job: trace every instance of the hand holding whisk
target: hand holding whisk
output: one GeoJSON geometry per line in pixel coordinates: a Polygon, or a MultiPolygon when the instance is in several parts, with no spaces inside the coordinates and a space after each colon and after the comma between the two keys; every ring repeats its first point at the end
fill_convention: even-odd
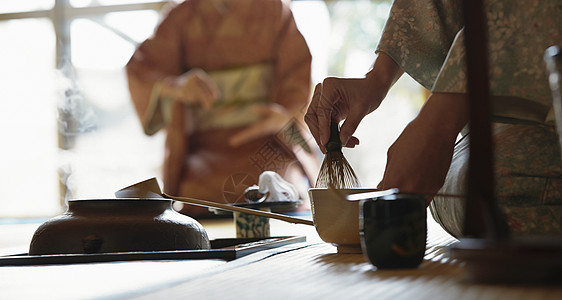
{"type": "Polygon", "coordinates": [[[337,122],[332,121],[330,125],[330,137],[326,145],[326,153],[319,172],[315,187],[320,188],[325,188],[329,187],[342,189],[343,188],[352,188],[359,187],[360,185],[359,181],[353,169],[342,153],[342,144],[340,140],[340,135],[339,126],[337,122]]]}

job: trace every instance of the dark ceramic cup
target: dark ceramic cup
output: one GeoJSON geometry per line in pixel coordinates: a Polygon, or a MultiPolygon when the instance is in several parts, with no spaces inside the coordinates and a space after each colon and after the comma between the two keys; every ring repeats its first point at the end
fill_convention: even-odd
{"type": "Polygon", "coordinates": [[[427,228],[426,199],[422,195],[397,193],[374,198],[360,200],[360,234],[362,251],[371,263],[380,269],[417,268],[422,261],[425,253],[427,228]]]}

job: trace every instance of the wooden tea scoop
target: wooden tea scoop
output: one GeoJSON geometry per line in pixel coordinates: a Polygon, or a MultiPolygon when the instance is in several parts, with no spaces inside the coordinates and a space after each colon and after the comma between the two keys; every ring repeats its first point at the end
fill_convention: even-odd
{"type": "Polygon", "coordinates": [[[297,224],[302,224],[314,226],[312,221],[299,218],[296,218],[280,214],[268,212],[252,209],[213,202],[209,201],[186,197],[172,196],[162,192],[155,177],[149,179],[132,185],[115,192],[115,196],[118,198],[166,198],[181,202],[199,206],[216,208],[224,210],[250,214],[284,221],[297,224]]]}

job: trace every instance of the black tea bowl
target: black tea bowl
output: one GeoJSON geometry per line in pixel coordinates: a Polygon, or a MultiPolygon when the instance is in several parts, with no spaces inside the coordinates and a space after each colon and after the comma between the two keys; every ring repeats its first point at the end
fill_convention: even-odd
{"type": "Polygon", "coordinates": [[[360,235],[362,252],[373,265],[380,269],[392,269],[417,268],[423,260],[426,248],[427,224],[426,200],[423,195],[415,194],[396,193],[379,197],[361,200],[360,205],[360,235]]]}

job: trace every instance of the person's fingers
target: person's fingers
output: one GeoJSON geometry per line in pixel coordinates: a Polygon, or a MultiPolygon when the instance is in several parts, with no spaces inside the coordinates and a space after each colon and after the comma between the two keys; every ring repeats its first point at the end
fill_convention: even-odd
{"type": "Polygon", "coordinates": [[[186,99],[186,102],[192,104],[197,104],[201,105],[205,109],[209,109],[212,104],[212,99],[210,94],[206,92],[204,88],[200,82],[196,82],[198,79],[194,79],[191,84],[187,86],[189,88],[189,92],[184,92],[184,99],[186,99]]]}
{"type": "Polygon", "coordinates": [[[216,84],[202,69],[193,69],[190,71],[180,76],[176,81],[176,87],[175,98],[180,101],[192,105],[199,105],[208,110],[220,96],[220,93],[216,84]]]}
{"type": "Polygon", "coordinates": [[[213,104],[218,97],[218,90],[215,83],[212,80],[212,79],[202,72],[198,72],[194,74],[193,80],[193,84],[196,88],[197,92],[197,97],[196,101],[200,102],[203,108],[207,109],[211,108],[213,104]]]}
{"type": "MultiPolygon", "coordinates": [[[[344,96],[348,102],[348,108],[349,110],[345,116],[345,119],[341,126],[340,131],[340,138],[343,146],[344,145],[350,144],[355,146],[355,141],[349,142],[350,139],[353,135],[357,129],[362,120],[369,111],[367,107],[365,107],[365,97],[361,92],[357,95],[351,95],[347,94],[344,96]],[[349,103],[352,99],[355,100],[353,105],[349,103]]],[[[347,81],[354,84],[354,88],[350,91],[348,88],[347,92],[357,92],[361,87],[356,85],[359,81],[354,79],[353,81],[347,81]]]]}
{"type": "Polygon", "coordinates": [[[345,146],[349,144],[354,146],[358,144],[358,139],[352,136],[353,134],[356,130],[361,120],[362,119],[356,118],[350,114],[345,120],[341,126],[340,131],[340,139],[343,145],[345,146]]]}
{"type": "Polygon", "coordinates": [[[197,73],[197,77],[204,83],[204,88],[206,93],[215,98],[215,99],[219,97],[219,90],[217,85],[213,79],[208,75],[204,72],[202,71],[199,73],[197,73]]]}
{"type": "MultiPolygon", "coordinates": [[[[334,87],[338,85],[334,82],[332,78],[326,78],[323,82],[317,107],[318,129],[318,133],[321,145],[325,146],[328,141],[330,137],[330,124],[332,121],[332,117],[334,107],[339,98],[336,94],[334,87]]],[[[335,122],[340,121],[338,120],[334,120],[335,122]]]]}
{"type": "Polygon", "coordinates": [[[349,148],[353,148],[358,145],[360,144],[360,143],[359,139],[353,136],[351,136],[345,144],[341,144],[345,147],[349,148]]]}
{"type": "Polygon", "coordinates": [[[323,153],[325,153],[324,146],[321,142],[319,135],[319,131],[317,111],[318,104],[320,97],[322,87],[322,83],[318,83],[315,87],[313,95],[310,103],[304,118],[307,125],[313,137],[323,153]]]}

